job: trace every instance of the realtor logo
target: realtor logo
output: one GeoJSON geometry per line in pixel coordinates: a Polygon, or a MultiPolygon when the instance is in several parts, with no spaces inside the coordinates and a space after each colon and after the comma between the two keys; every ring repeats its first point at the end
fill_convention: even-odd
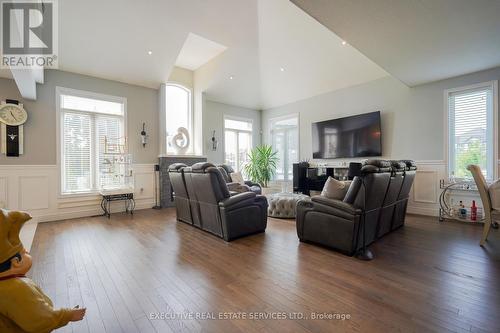
{"type": "Polygon", "coordinates": [[[57,0],[1,0],[1,16],[2,20],[1,29],[1,35],[2,59],[0,68],[30,68],[34,67],[57,68],[57,46],[58,38],[57,11],[57,0]]]}

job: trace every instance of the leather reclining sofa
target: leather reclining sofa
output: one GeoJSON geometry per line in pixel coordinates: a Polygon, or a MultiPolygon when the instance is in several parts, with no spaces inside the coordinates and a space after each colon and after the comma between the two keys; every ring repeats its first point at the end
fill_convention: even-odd
{"type": "Polygon", "coordinates": [[[300,240],[318,244],[332,248],[348,255],[352,255],[363,246],[363,238],[361,224],[363,217],[365,221],[365,241],[367,246],[388,233],[404,225],[407,206],[410,190],[414,180],[416,167],[415,162],[410,160],[392,161],[374,159],[365,161],[361,169],[361,176],[355,177],[349,188],[344,200],[335,200],[320,196],[313,196],[310,201],[303,200],[298,202],[296,221],[297,233],[300,240]]]}
{"type": "Polygon", "coordinates": [[[265,197],[251,192],[238,193],[231,196],[225,181],[219,169],[210,163],[202,162],[189,167],[184,164],[176,163],[169,166],[169,176],[173,188],[177,217],[178,221],[189,224],[222,238],[226,241],[257,233],[264,232],[267,226],[267,201],[265,197]]]}

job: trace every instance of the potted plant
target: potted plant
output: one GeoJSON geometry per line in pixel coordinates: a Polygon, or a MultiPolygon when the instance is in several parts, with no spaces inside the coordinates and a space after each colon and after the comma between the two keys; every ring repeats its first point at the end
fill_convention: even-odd
{"type": "Polygon", "coordinates": [[[244,167],[245,173],[249,177],[251,181],[258,183],[264,188],[267,188],[269,183],[276,171],[278,159],[277,152],[272,150],[272,145],[262,145],[254,148],[248,155],[248,160],[244,167]]]}

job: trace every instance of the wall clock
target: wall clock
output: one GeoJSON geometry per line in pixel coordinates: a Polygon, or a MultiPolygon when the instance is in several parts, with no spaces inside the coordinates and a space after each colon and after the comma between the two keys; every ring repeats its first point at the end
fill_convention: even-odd
{"type": "Polygon", "coordinates": [[[0,109],[1,137],[1,152],[9,156],[18,156],[23,153],[24,130],[23,125],[27,120],[28,116],[22,105],[18,101],[9,99],[0,104],[0,109]]]}

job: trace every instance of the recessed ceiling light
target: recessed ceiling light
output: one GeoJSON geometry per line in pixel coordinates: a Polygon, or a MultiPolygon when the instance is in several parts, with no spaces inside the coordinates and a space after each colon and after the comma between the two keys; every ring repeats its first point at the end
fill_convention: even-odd
{"type": "Polygon", "coordinates": [[[232,80],[235,78],[233,76],[229,76],[229,79],[232,80]]]}
{"type": "Polygon", "coordinates": [[[342,45],[344,46],[348,44],[347,43],[346,41],[342,41],[342,45]]]}
{"type": "Polygon", "coordinates": [[[152,55],[153,52],[150,50],[146,53],[148,53],[148,55],[152,55]]]}
{"type": "Polygon", "coordinates": [[[285,68],[281,67],[280,66],[280,71],[283,72],[285,71],[285,68]]]}

